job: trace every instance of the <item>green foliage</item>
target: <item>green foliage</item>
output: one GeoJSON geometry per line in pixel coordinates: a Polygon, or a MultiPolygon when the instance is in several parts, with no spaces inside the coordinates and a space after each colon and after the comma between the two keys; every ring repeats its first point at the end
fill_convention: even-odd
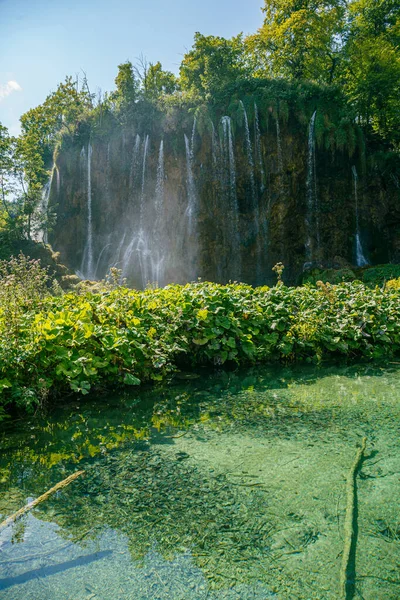
{"type": "MultiPolygon", "coordinates": [[[[303,276],[302,283],[315,285],[321,283],[339,284],[342,282],[351,282],[360,279],[367,287],[385,287],[390,280],[396,281],[400,276],[400,265],[396,264],[387,264],[378,266],[353,270],[349,268],[345,267],[341,269],[314,269],[308,272],[303,276]]],[[[393,283],[390,287],[396,287],[393,283]]]]}
{"type": "Polygon", "coordinates": [[[14,337],[18,329],[18,320],[25,311],[38,308],[41,299],[48,295],[49,291],[50,279],[48,274],[48,270],[42,267],[39,260],[33,260],[21,254],[8,260],[0,260],[0,317],[4,330],[4,336],[13,343],[16,341],[14,337]]]}
{"type": "Polygon", "coordinates": [[[116,89],[111,96],[111,98],[115,103],[117,110],[121,111],[125,111],[132,107],[137,98],[139,87],[139,82],[135,75],[132,63],[128,61],[119,65],[118,66],[118,73],[115,79],[116,89]]]}
{"type": "Polygon", "coordinates": [[[242,35],[229,39],[213,36],[205,36],[196,32],[193,47],[184,57],[180,67],[180,88],[191,97],[196,98],[213,99],[217,95],[229,84],[233,83],[240,78],[245,78],[250,75],[248,67],[244,41],[242,35]]]}
{"type": "MultiPolygon", "coordinates": [[[[31,314],[36,310],[40,310],[40,305],[43,298],[49,295],[49,288],[52,282],[46,269],[42,268],[39,260],[33,260],[21,254],[8,261],[0,259],[0,339],[1,343],[0,358],[0,364],[5,364],[8,359],[12,357],[17,363],[23,361],[23,351],[20,347],[20,341],[21,325],[24,321],[26,314],[31,314]]],[[[40,379],[36,384],[36,392],[29,390],[19,390],[15,397],[15,402],[29,409],[33,403],[37,401],[43,390],[42,383],[40,379]]],[[[12,387],[13,374],[12,369],[4,378],[2,366],[0,368],[0,395],[5,390],[12,387]]],[[[0,409],[0,421],[3,413],[0,409]]]]}
{"type": "Polygon", "coordinates": [[[234,284],[224,286],[210,283],[189,284],[185,286],[172,285],[162,289],[135,291],[120,287],[96,293],[70,294],[33,300],[23,297],[13,325],[13,338],[10,342],[8,318],[3,309],[0,319],[0,375],[2,404],[12,402],[26,406],[39,402],[48,394],[72,391],[86,394],[95,386],[135,385],[140,382],[161,380],[178,367],[205,364],[221,365],[227,362],[242,364],[280,360],[319,360],[336,356],[377,358],[400,352],[400,291],[392,287],[368,289],[361,282],[345,283],[335,286],[319,282],[317,287],[286,288],[283,284],[271,289],[234,284]]]}
{"type": "Polygon", "coordinates": [[[388,281],[400,277],[400,264],[386,264],[364,270],[362,280],[367,285],[380,286],[384,285],[388,281]]]}
{"type": "Polygon", "coordinates": [[[305,273],[303,277],[302,283],[304,284],[308,283],[309,284],[316,285],[318,282],[334,284],[339,284],[343,282],[349,282],[353,281],[357,278],[355,272],[348,268],[343,268],[341,269],[327,269],[323,270],[319,269],[313,269],[305,273]]]}
{"type": "Polygon", "coordinates": [[[386,289],[395,290],[399,291],[400,289],[400,277],[396,279],[392,279],[387,282],[385,286],[386,289]]]}
{"type": "Polygon", "coordinates": [[[399,52],[400,30],[400,4],[395,0],[355,0],[349,4],[347,41],[343,51],[344,56],[342,78],[344,89],[350,101],[356,108],[364,125],[388,140],[392,139],[398,144],[400,140],[399,134],[400,126],[400,56],[399,52]]]}
{"type": "Polygon", "coordinates": [[[19,140],[20,153],[25,162],[25,175],[29,184],[42,186],[48,180],[48,168],[52,161],[53,154],[60,132],[66,131],[70,134],[74,133],[79,122],[93,106],[93,99],[87,88],[86,78],[82,90],[78,90],[78,82],[73,81],[71,77],[66,77],[65,82],[59,84],[55,92],[50,93],[44,103],[35,108],[30,110],[21,117],[22,134],[19,140]]]}
{"type": "MultiPolygon", "coordinates": [[[[1,240],[0,257],[14,241],[31,235],[31,217],[41,189],[40,185],[32,186],[28,193],[26,183],[26,175],[29,170],[27,164],[21,153],[22,140],[10,136],[8,130],[0,124],[0,236],[1,240]]],[[[35,149],[34,154],[38,154],[35,149]]]]}
{"type": "Polygon", "coordinates": [[[288,80],[309,81],[340,86],[349,102],[356,112],[360,123],[369,131],[375,132],[382,138],[398,146],[400,125],[400,56],[399,52],[400,24],[400,6],[396,0],[312,0],[265,0],[265,21],[259,31],[245,40],[246,49],[254,73],[259,76],[282,77],[288,80]]]}
{"type": "Polygon", "coordinates": [[[150,63],[149,68],[145,71],[144,92],[146,98],[152,101],[158,100],[163,95],[170,95],[177,91],[178,87],[177,79],[172,72],[163,70],[160,61],[154,64],[150,63]]]}
{"type": "Polygon", "coordinates": [[[269,75],[291,79],[305,79],[325,83],[332,83],[339,60],[340,45],[337,38],[343,30],[346,4],[345,0],[334,0],[329,2],[322,0],[265,0],[265,18],[263,26],[256,35],[248,38],[249,51],[258,56],[259,68],[269,75]]]}

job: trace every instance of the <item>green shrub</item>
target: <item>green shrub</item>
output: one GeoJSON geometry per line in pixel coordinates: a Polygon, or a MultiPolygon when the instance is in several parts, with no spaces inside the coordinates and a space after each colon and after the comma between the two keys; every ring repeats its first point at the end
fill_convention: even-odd
{"type": "Polygon", "coordinates": [[[392,279],[400,278],[400,264],[386,264],[364,270],[362,279],[365,284],[371,286],[376,286],[374,285],[383,286],[387,280],[388,281],[392,279]]]}
{"type": "Polygon", "coordinates": [[[314,269],[310,271],[305,273],[303,277],[303,284],[308,283],[316,285],[318,281],[322,281],[324,283],[338,284],[344,282],[349,282],[354,281],[357,277],[353,270],[344,267],[340,269],[314,269]]]}
{"type": "Polygon", "coordinates": [[[386,284],[385,287],[386,290],[400,290],[400,278],[396,279],[389,280],[386,284]]]}
{"type": "Polygon", "coordinates": [[[85,394],[97,386],[135,385],[145,381],[161,380],[177,368],[197,366],[201,364],[222,365],[227,362],[245,364],[277,360],[294,361],[298,360],[315,361],[338,357],[354,358],[358,357],[377,358],[394,354],[400,350],[400,290],[389,287],[385,290],[368,288],[360,282],[344,283],[336,286],[319,282],[318,286],[259,288],[236,284],[226,285],[199,283],[182,286],[172,285],[162,289],[135,291],[120,287],[96,293],[70,293],[60,297],[48,297],[35,304],[25,304],[26,309],[18,314],[13,343],[2,343],[9,338],[7,320],[3,312],[0,317],[0,394],[4,405],[11,402],[30,408],[51,394],[73,391],[85,394]]]}

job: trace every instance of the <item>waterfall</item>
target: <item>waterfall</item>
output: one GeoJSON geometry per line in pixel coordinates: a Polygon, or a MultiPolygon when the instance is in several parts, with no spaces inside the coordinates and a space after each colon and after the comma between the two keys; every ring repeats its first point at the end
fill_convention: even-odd
{"type": "Polygon", "coordinates": [[[253,206],[256,206],[256,191],[255,186],[254,167],[253,152],[250,134],[248,119],[246,110],[244,105],[242,101],[239,102],[243,112],[245,126],[246,146],[247,156],[249,171],[249,175],[251,190],[251,194],[252,198],[253,206]]]}
{"type": "Polygon", "coordinates": [[[157,170],[156,193],[156,223],[161,223],[163,216],[164,189],[164,143],[162,139],[160,143],[157,170]]]}
{"type": "Polygon", "coordinates": [[[197,122],[197,118],[195,115],[194,120],[192,130],[190,145],[190,150],[193,157],[194,155],[194,147],[196,128],[197,122]]]}
{"type": "Polygon", "coordinates": [[[106,160],[105,178],[106,180],[105,185],[106,195],[109,202],[111,200],[110,195],[110,146],[110,142],[108,142],[107,147],[106,160]]]}
{"type": "Polygon", "coordinates": [[[239,211],[236,188],[236,170],[231,121],[230,117],[224,116],[221,120],[223,134],[222,143],[222,148],[227,176],[226,195],[228,199],[229,212],[228,215],[228,239],[225,244],[231,246],[231,261],[232,275],[234,279],[240,279],[241,273],[240,237],[239,222],[239,211]]]}
{"type": "MultiPolygon", "coordinates": [[[[256,103],[254,103],[255,119],[255,143],[256,159],[258,163],[260,182],[260,194],[262,195],[266,188],[266,176],[263,161],[261,141],[261,135],[259,117],[258,107],[256,103]]],[[[268,243],[268,224],[270,216],[270,197],[269,195],[267,208],[262,212],[262,216],[259,227],[261,232],[261,239],[259,242],[259,246],[258,250],[259,254],[258,267],[258,276],[261,275],[260,270],[261,268],[259,263],[262,257],[262,248],[267,249],[268,243]]]]}
{"type": "Polygon", "coordinates": [[[142,176],[140,200],[140,219],[138,239],[136,249],[139,256],[139,262],[143,287],[145,287],[149,281],[149,277],[148,262],[149,254],[148,241],[145,230],[145,195],[146,171],[149,142],[149,135],[146,135],[143,147],[142,176]]]}
{"type": "Polygon", "coordinates": [[[164,143],[161,139],[158,158],[157,173],[155,196],[155,225],[153,235],[153,241],[151,267],[152,277],[152,281],[158,285],[162,284],[164,280],[163,265],[164,265],[166,250],[163,243],[164,241],[164,182],[165,178],[164,167],[164,143]]]}
{"type": "Polygon", "coordinates": [[[95,275],[93,267],[94,266],[93,251],[93,235],[92,212],[92,182],[91,173],[92,151],[92,147],[89,141],[87,155],[83,146],[80,154],[81,168],[84,173],[86,169],[87,201],[87,217],[86,238],[86,242],[81,265],[81,269],[77,273],[81,278],[93,279],[95,275]]]}
{"type": "Polygon", "coordinates": [[[193,171],[193,154],[191,144],[188,138],[184,133],[186,156],[187,180],[187,194],[188,200],[187,204],[186,215],[188,223],[188,229],[189,237],[193,232],[193,219],[196,214],[196,191],[194,178],[193,171]]]}
{"type": "Polygon", "coordinates": [[[218,144],[217,135],[214,124],[211,120],[212,134],[211,138],[212,140],[212,163],[215,177],[217,175],[218,167],[218,144]]]}
{"type": "Polygon", "coordinates": [[[282,148],[281,137],[280,128],[279,117],[277,114],[276,123],[277,145],[277,153],[278,171],[281,175],[283,172],[283,159],[282,148]]]}
{"type": "Polygon", "coordinates": [[[60,191],[61,184],[60,179],[60,172],[57,166],[55,164],[56,174],[56,179],[57,195],[59,195],[60,191]]]}
{"type": "Polygon", "coordinates": [[[93,234],[92,211],[92,182],[91,173],[92,151],[92,147],[89,141],[88,147],[87,162],[87,219],[88,217],[87,226],[87,276],[90,280],[94,277],[93,268],[93,234]]]}
{"type": "MultiPolygon", "coordinates": [[[[101,250],[96,263],[95,271],[96,275],[98,273],[101,262],[102,257],[106,250],[112,246],[112,244],[110,241],[103,246],[102,250],[101,250]]],[[[111,235],[108,235],[108,240],[110,236],[111,235]]]]}
{"type": "Polygon", "coordinates": [[[54,163],[51,174],[49,179],[44,186],[42,192],[42,200],[40,205],[39,226],[40,227],[39,232],[35,233],[35,238],[38,242],[41,236],[41,241],[46,244],[48,243],[47,220],[48,208],[51,190],[52,185],[54,176],[54,172],[58,173],[57,168],[54,163]]]}
{"type": "MultiPolygon", "coordinates": [[[[122,262],[121,277],[122,279],[126,278],[128,274],[128,268],[129,270],[132,255],[134,252],[137,242],[137,236],[133,235],[124,253],[123,254],[121,264],[122,262]]],[[[117,252],[117,256],[119,257],[121,253],[123,245],[126,236],[125,233],[121,242],[117,252]]]]}
{"type": "MultiPolygon", "coordinates": [[[[146,135],[143,141],[143,148],[141,166],[139,170],[140,160],[139,158],[140,154],[141,138],[137,133],[132,153],[129,182],[130,195],[132,199],[139,197],[139,217],[134,226],[129,242],[122,256],[122,278],[126,277],[132,269],[131,258],[136,253],[139,266],[142,285],[144,288],[149,282],[149,267],[150,257],[149,238],[146,231],[146,194],[147,172],[147,164],[150,140],[149,135],[146,135]],[[138,195],[132,195],[136,188],[138,195]]],[[[121,243],[118,254],[122,253],[122,245],[121,243]]]]}
{"type": "Polygon", "coordinates": [[[93,255],[93,232],[92,209],[92,147],[89,141],[87,153],[87,156],[84,148],[82,148],[80,156],[82,172],[86,171],[86,178],[87,214],[86,237],[86,242],[81,265],[80,271],[77,271],[80,277],[88,279],[94,279],[95,275],[93,264],[94,266],[93,255]]]}
{"type": "Polygon", "coordinates": [[[260,192],[263,193],[265,189],[265,172],[263,164],[262,152],[261,145],[261,137],[259,121],[259,116],[257,104],[255,102],[254,106],[255,114],[255,124],[254,122],[255,130],[255,145],[256,159],[258,163],[259,170],[260,176],[260,192]]]}
{"type": "Polygon", "coordinates": [[[355,204],[356,220],[356,266],[361,267],[367,266],[369,264],[364,254],[363,250],[360,236],[359,217],[358,194],[358,176],[357,171],[355,165],[352,168],[354,187],[355,204]]]}
{"type": "Polygon", "coordinates": [[[254,212],[254,234],[256,242],[256,271],[257,285],[261,277],[261,266],[260,262],[262,253],[262,245],[260,237],[260,221],[259,206],[257,197],[255,184],[254,165],[253,152],[250,134],[248,119],[244,104],[240,100],[240,105],[243,111],[245,127],[246,149],[247,153],[248,167],[251,191],[252,204],[254,212]]]}
{"type": "Polygon", "coordinates": [[[145,200],[145,193],[146,171],[147,159],[148,153],[149,139],[149,135],[146,135],[144,143],[143,155],[142,168],[142,181],[141,185],[140,206],[140,231],[143,231],[144,220],[145,200]]]}
{"type": "Polygon", "coordinates": [[[139,154],[141,139],[139,134],[137,134],[135,139],[135,143],[133,148],[132,155],[131,165],[129,179],[129,190],[132,190],[134,186],[138,169],[139,154]]]}
{"type": "Polygon", "coordinates": [[[306,187],[307,201],[307,213],[306,220],[307,232],[306,253],[308,261],[312,261],[314,257],[312,237],[312,234],[315,229],[315,234],[317,246],[317,250],[319,250],[320,244],[319,217],[319,209],[317,189],[316,164],[315,137],[315,122],[317,111],[314,111],[310,121],[308,135],[308,148],[307,171],[306,187]]]}

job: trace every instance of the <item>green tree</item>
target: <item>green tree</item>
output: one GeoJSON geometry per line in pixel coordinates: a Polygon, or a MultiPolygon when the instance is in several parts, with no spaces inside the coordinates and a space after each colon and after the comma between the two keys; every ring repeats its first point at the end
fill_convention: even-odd
{"type": "Polygon", "coordinates": [[[144,89],[145,97],[151,100],[156,100],[161,96],[166,94],[169,95],[173,94],[177,90],[178,84],[177,79],[173,73],[162,69],[162,65],[159,61],[154,64],[150,63],[146,72],[146,76],[144,82],[144,89]]]}
{"type": "Polygon", "coordinates": [[[363,125],[398,144],[400,140],[400,55],[399,51],[400,33],[400,6],[397,0],[355,0],[349,6],[347,43],[344,50],[345,60],[343,71],[343,84],[345,92],[356,109],[363,125]]]}
{"type": "Polygon", "coordinates": [[[290,80],[297,79],[304,79],[324,83],[333,83],[340,59],[342,43],[342,35],[345,21],[346,7],[346,0],[265,0],[265,6],[263,10],[265,14],[264,24],[258,32],[246,40],[248,50],[253,56],[259,70],[268,75],[278,77],[283,77],[290,80]]]}
{"type": "Polygon", "coordinates": [[[43,104],[28,111],[20,118],[22,133],[18,140],[15,156],[19,163],[24,175],[22,179],[23,195],[23,212],[27,218],[27,237],[31,236],[31,217],[38,208],[42,194],[42,188],[48,179],[54,151],[57,142],[64,132],[73,134],[81,121],[85,118],[93,107],[93,97],[89,92],[85,78],[81,90],[78,82],[67,76],[65,81],[59,84],[55,92],[50,93],[43,104]]]}
{"type": "Polygon", "coordinates": [[[13,140],[9,135],[8,129],[0,123],[0,175],[1,197],[3,220],[4,218],[4,210],[8,215],[9,213],[8,199],[13,190],[12,180],[13,168],[13,140]]]}
{"type": "Polygon", "coordinates": [[[249,68],[245,45],[242,34],[230,39],[212,36],[205,36],[196,32],[193,47],[184,57],[180,67],[180,88],[191,96],[211,99],[223,89],[226,85],[236,81],[237,79],[249,76],[249,68]]]}
{"type": "Polygon", "coordinates": [[[0,221],[0,231],[2,235],[2,243],[5,244],[5,237],[9,239],[22,236],[23,220],[21,217],[23,212],[24,185],[23,168],[17,152],[18,144],[17,139],[9,135],[8,129],[0,123],[0,190],[1,198],[0,221]]]}
{"type": "Polygon", "coordinates": [[[118,110],[125,110],[133,105],[138,98],[138,95],[140,83],[135,74],[133,66],[129,60],[124,63],[118,65],[118,73],[115,79],[116,89],[111,96],[118,110]]]}

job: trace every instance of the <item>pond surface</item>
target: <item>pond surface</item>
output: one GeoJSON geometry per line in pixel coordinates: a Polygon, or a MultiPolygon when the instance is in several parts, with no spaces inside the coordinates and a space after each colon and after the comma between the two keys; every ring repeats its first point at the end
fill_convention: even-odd
{"type": "Polygon", "coordinates": [[[0,436],[0,513],[5,518],[80,468],[85,473],[0,534],[0,598],[7,600],[199,600],[338,599],[346,496],[346,478],[363,437],[367,436],[367,451],[357,481],[358,507],[358,535],[355,562],[355,599],[384,600],[400,598],[400,524],[399,511],[400,467],[400,366],[380,366],[275,368],[267,367],[235,372],[205,373],[178,380],[162,388],[76,402],[43,416],[3,424],[0,436]]]}

